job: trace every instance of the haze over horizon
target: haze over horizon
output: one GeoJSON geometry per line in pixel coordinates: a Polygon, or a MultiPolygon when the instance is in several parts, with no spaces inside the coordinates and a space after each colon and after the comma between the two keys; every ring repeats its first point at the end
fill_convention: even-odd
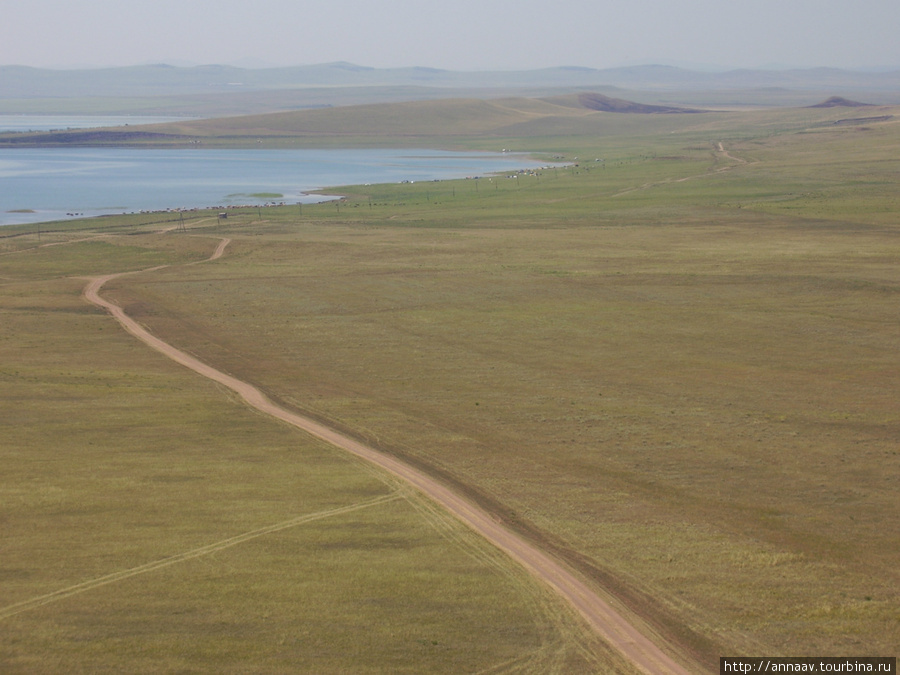
{"type": "Polygon", "coordinates": [[[635,0],[626,4],[589,0],[572,0],[552,6],[532,0],[460,0],[451,6],[426,0],[393,0],[386,6],[355,0],[334,0],[328,4],[282,0],[220,0],[212,13],[208,3],[197,0],[139,0],[125,4],[112,0],[33,0],[5,8],[5,20],[0,27],[0,65],[23,65],[47,68],[91,68],[163,63],[178,65],[230,64],[245,67],[295,66],[343,61],[374,68],[417,66],[461,71],[522,70],[560,66],[603,68],[654,63],[697,69],[837,67],[847,69],[900,68],[900,43],[894,35],[900,22],[900,4],[893,0],[866,0],[853,4],[831,0],[761,0],[743,5],[706,0],[672,3],[662,0],[635,0]]]}

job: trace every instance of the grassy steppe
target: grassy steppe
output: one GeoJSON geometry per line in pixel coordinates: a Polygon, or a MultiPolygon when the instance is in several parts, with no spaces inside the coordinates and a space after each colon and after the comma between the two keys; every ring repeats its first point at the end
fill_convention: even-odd
{"type": "MultiPolygon", "coordinates": [[[[516,127],[523,135],[464,140],[470,146],[506,147],[579,157],[578,166],[491,179],[347,188],[340,203],[231,214],[227,223],[197,222],[191,233],[225,234],[234,240],[223,260],[116,279],[106,293],[163,338],[268,391],[273,397],[434,471],[607,587],[711,670],[723,654],[893,655],[899,642],[898,349],[900,123],[836,124],[848,111],[798,110],[685,116],[591,116],[516,127]]],[[[173,233],[108,239],[117,254],[88,251],[95,241],[0,257],[9,324],[5,363],[35,364],[26,378],[10,372],[10,405],[50,424],[10,425],[20,440],[4,466],[12,486],[29,476],[71,494],[74,506],[16,513],[19,552],[7,604],[211,541],[302,515],[359,503],[398,490],[346,459],[252,415],[120,334],[108,318],[79,304],[73,275],[142,267],[200,257],[198,238],[173,233]],[[126,427],[121,406],[141,420],[127,457],[150,464],[112,469],[123,495],[115,508],[89,510],[101,486],[77,492],[78,471],[107,466],[123,447],[110,432],[126,427]],[[201,484],[159,481],[176,496],[158,499],[154,482],[146,507],[133,493],[135,476],[204,476],[201,484]],[[68,407],[93,414],[89,445],[70,432],[68,407]],[[74,551],[83,573],[47,559],[42,548],[65,534],[55,553],[74,551]],[[65,395],[46,390],[60,369],[74,376],[65,395]],[[253,470],[235,469],[249,452],[253,470]],[[36,558],[52,569],[30,572],[36,558]]],[[[172,621],[165,597],[198,588],[211,611],[235,612],[258,583],[268,603],[287,587],[294,594],[278,606],[283,635],[298,629],[289,612],[301,612],[313,643],[335,658],[326,668],[477,672],[522,654],[552,654],[549,661],[510,662],[508,670],[618,672],[622,664],[590,662],[576,623],[516,572],[458,529],[443,545],[434,528],[453,527],[403,491],[400,498],[292,530],[288,555],[235,546],[212,571],[168,567],[160,586],[137,582],[138,596],[112,586],[3,621],[25,622],[13,643],[18,659],[35,653],[34,630],[66,624],[61,605],[105,635],[95,612],[123,596],[145,630],[172,621]],[[323,592],[323,582],[301,588],[294,562],[315,577],[313,544],[336,556],[349,584],[377,568],[383,603],[339,605],[337,625],[357,636],[377,625],[372,647],[348,655],[306,596],[323,592]],[[438,602],[441,632],[465,631],[473,664],[459,664],[451,647],[429,660],[419,613],[438,602]],[[389,639],[380,620],[407,620],[409,640],[389,639]],[[345,532],[341,546],[318,546],[345,532]]],[[[181,600],[185,633],[221,625],[181,600]]],[[[139,650],[147,639],[169,651],[175,636],[149,638],[137,626],[124,642],[139,650]]],[[[255,661],[249,638],[225,661],[237,669],[255,661]]],[[[197,665],[206,652],[183,640],[197,665]]]]}
{"type": "Polygon", "coordinates": [[[82,301],[80,275],[196,261],[212,252],[215,238],[154,236],[89,241],[30,250],[1,258],[0,304],[2,468],[3,556],[0,565],[0,667],[5,673],[66,672],[381,672],[576,671],[625,667],[584,632],[569,611],[496,552],[406,488],[333,449],[253,413],[212,384],[186,372],[125,334],[109,317],[82,301]]]}

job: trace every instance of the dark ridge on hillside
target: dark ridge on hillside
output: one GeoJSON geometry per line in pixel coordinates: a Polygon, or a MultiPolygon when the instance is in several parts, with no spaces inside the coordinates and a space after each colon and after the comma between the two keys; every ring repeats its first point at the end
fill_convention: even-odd
{"type": "Polygon", "coordinates": [[[653,114],[694,113],[705,112],[695,109],[643,104],[621,99],[613,98],[601,94],[591,93],[578,95],[579,102],[586,108],[599,111],[622,113],[653,114]]]}
{"type": "Polygon", "coordinates": [[[88,146],[140,144],[178,140],[180,136],[164,133],[141,131],[86,130],[84,131],[66,131],[42,133],[12,133],[0,135],[0,147],[21,146],[69,146],[73,145],[88,146]]]}
{"type": "Polygon", "coordinates": [[[881,116],[854,118],[850,118],[838,120],[833,123],[836,125],[853,125],[874,123],[887,121],[893,119],[893,115],[883,115],[881,116]]]}
{"type": "Polygon", "coordinates": [[[833,96],[815,105],[807,106],[809,108],[821,108],[844,107],[869,107],[871,104],[854,101],[838,96],[833,96]]]}
{"type": "Polygon", "coordinates": [[[643,104],[628,100],[610,97],[599,93],[585,93],[581,94],[546,98],[542,100],[560,105],[603,112],[641,114],[666,114],[689,113],[699,113],[707,111],[695,109],[657,105],[643,104]]]}

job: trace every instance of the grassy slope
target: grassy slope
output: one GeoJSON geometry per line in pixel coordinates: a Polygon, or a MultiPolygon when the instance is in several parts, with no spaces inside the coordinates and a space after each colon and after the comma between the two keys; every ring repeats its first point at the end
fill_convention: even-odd
{"type": "Polygon", "coordinates": [[[465,142],[578,155],[581,166],[514,178],[358,188],[340,204],[268,211],[262,224],[232,216],[227,227],[235,241],[228,257],[216,263],[121,279],[109,291],[158,333],[293,404],[396,453],[421,461],[479,495],[503,517],[554,547],[711,663],[722,653],[889,654],[897,643],[897,365],[896,301],[898,248],[896,210],[898,124],[833,126],[848,111],[820,110],[721,115],[520,118],[488,139],[465,142]],[[720,139],[736,160],[714,150],[720,139]],[[502,136],[512,127],[528,139],[502,136]]]}
{"type": "Polygon", "coordinates": [[[543,116],[564,111],[560,106],[529,99],[518,99],[490,101],[460,99],[452,101],[431,101],[346,107],[210,120],[183,124],[180,128],[189,133],[193,131],[205,136],[235,134],[284,134],[341,136],[350,133],[363,136],[376,135],[402,136],[407,135],[435,135],[448,132],[454,135],[473,135],[518,121],[529,116],[543,116]]]}
{"type": "Polygon", "coordinates": [[[575,119],[592,114],[590,110],[538,99],[512,98],[487,101],[476,99],[457,99],[449,101],[417,101],[404,103],[362,105],[151,125],[134,125],[130,127],[56,133],[15,134],[0,138],[0,144],[101,144],[131,143],[182,144],[199,140],[206,144],[286,146],[336,145],[355,146],[412,144],[429,147],[490,135],[529,121],[554,118],[575,119]]]}

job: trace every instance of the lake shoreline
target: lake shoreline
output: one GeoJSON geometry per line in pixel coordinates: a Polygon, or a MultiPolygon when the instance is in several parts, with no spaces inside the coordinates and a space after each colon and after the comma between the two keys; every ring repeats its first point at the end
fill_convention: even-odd
{"type": "Polygon", "coordinates": [[[536,168],[541,162],[525,154],[501,152],[432,150],[428,149],[341,149],[313,150],[269,149],[226,150],[218,149],[78,148],[0,149],[0,177],[7,188],[0,196],[0,227],[70,220],[74,218],[232,208],[315,203],[340,199],[340,186],[445,180],[516,171],[526,167],[536,168]]]}

